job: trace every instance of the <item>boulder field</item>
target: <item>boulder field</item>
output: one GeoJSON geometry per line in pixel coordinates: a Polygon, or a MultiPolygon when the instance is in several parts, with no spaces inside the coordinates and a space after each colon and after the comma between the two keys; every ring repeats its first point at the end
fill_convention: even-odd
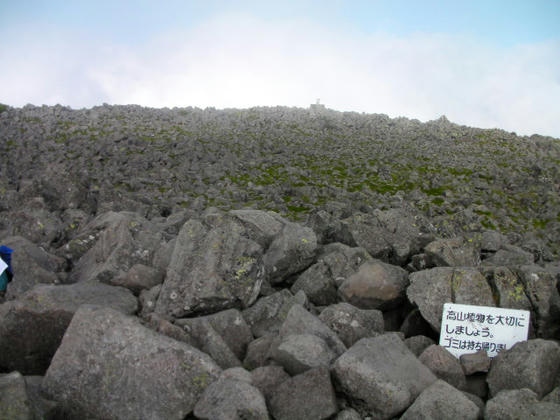
{"type": "Polygon", "coordinates": [[[556,215],[558,172],[547,160],[531,160],[543,150],[557,160],[560,149],[556,140],[457,126],[444,119],[428,123],[355,114],[286,109],[225,110],[150,110],[137,107],[97,107],[90,110],[29,106],[0,113],[1,166],[0,243],[13,249],[14,279],[0,308],[0,419],[467,419],[560,418],[560,271],[556,215]],[[457,358],[437,342],[445,302],[530,310],[529,338],[491,358],[483,349],[457,358]],[[471,170],[480,164],[463,154],[471,149],[468,140],[493,150],[505,150],[517,157],[504,169],[511,178],[501,180],[492,167],[473,179],[471,170]],[[408,159],[413,151],[396,149],[411,143],[427,160],[417,167],[408,159]],[[528,167],[535,183],[523,180],[517,169],[528,167]],[[498,190],[525,196],[492,198],[498,190]],[[434,195],[443,184],[450,186],[446,195],[434,195]],[[346,166],[332,160],[347,153],[346,166]],[[443,163],[456,169],[436,174],[443,163]],[[375,179],[379,189],[364,186],[375,179]],[[407,184],[417,176],[418,186],[407,184]]]}

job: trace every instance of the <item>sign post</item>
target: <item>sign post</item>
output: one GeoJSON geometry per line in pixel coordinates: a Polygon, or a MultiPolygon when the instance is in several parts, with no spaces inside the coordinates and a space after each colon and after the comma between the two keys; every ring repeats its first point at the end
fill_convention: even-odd
{"type": "Polygon", "coordinates": [[[458,358],[462,355],[476,352],[480,350],[486,350],[489,357],[494,357],[500,352],[510,348],[516,343],[527,340],[530,315],[529,311],[502,308],[446,303],[443,310],[439,345],[445,348],[458,358]]]}

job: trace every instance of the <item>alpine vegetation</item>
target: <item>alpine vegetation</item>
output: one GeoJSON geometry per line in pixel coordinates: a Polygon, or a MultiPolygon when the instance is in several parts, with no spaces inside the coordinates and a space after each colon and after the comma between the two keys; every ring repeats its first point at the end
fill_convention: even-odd
{"type": "Polygon", "coordinates": [[[189,108],[158,109],[105,105],[88,109],[28,105],[20,109],[0,105],[0,244],[11,249],[11,275],[0,311],[0,417],[27,419],[275,419],[560,418],[560,140],[537,135],[522,137],[497,129],[479,129],[453,124],[444,117],[428,122],[368,114],[342,113],[320,106],[303,109],[281,107],[221,110],[189,108]],[[488,358],[488,344],[475,337],[456,342],[473,351],[458,358],[438,342],[444,303],[468,304],[530,311],[529,338],[488,358]]]}

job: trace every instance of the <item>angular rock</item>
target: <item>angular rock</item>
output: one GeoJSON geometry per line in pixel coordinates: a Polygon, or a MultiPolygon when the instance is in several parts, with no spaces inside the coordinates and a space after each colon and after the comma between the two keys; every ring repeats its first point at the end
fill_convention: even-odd
{"type": "Polygon", "coordinates": [[[218,378],[221,370],[209,356],[188,345],[158,334],[144,327],[135,319],[108,308],[84,305],[77,311],[47,372],[43,382],[43,389],[47,395],[59,402],[66,413],[73,418],[153,418],[182,419],[189,414],[208,385],[218,378]]]}
{"type": "Polygon", "coordinates": [[[309,334],[286,335],[272,353],[272,358],[286,370],[292,376],[302,373],[310,369],[322,366],[329,367],[332,361],[336,358],[336,354],[331,350],[323,339],[317,336],[309,334]]]}
{"type": "Polygon", "coordinates": [[[337,302],[338,298],[336,285],[334,280],[330,274],[330,270],[327,264],[322,261],[320,261],[310,267],[300,275],[290,289],[292,293],[296,294],[299,290],[303,290],[310,301],[314,304],[320,306],[326,306],[337,302]]]}
{"type": "Polygon", "coordinates": [[[257,388],[246,382],[227,378],[223,378],[210,384],[205,390],[195,407],[194,414],[198,419],[219,420],[239,419],[262,420],[269,419],[268,413],[265,400],[262,394],[257,388]]]}
{"type": "Polygon", "coordinates": [[[25,374],[43,374],[46,370],[61,341],[66,329],[75,313],[82,304],[95,304],[113,308],[127,314],[133,314],[137,308],[137,300],[129,290],[105,285],[98,283],[82,283],[71,285],[39,285],[26,293],[17,300],[8,302],[0,306],[0,370],[16,370],[25,374]]]}
{"type": "Polygon", "coordinates": [[[229,309],[204,317],[198,317],[201,319],[207,319],[214,330],[222,337],[229,347],[239,360],[243,360],[245,356],[248,344],[253,341],[253,336],[250,328],[243,317],[240,311],[236,309],[229,309]]]}
{"type": "Polygon", "coordinates": [[[404,340],[404,342],[409,349],[414,354],[418,357],[427,348],[436,343],[431,338],[421,335],[409,337],[404,340]]]}
{"type": "Polygon", "coordinates": [[[291,275],[302,271],[311,265],[314,259],[317,247],[317,239],[315,233],[309,228],[293,223],[285,223],[280,234],[276,237],[267,250],[264,258],[264,262],[268,280],[273,285],[283,282],[291,275]]]}
{"type": "Polygon", "coordinates": [[[391,333],[372,338],[365,338],[359,341],[334,362],[332,369],[335,379],[344,394],[357,405],[363,405],[364,409],[381,419],[388,419],[400,413],[410,406],[419,394],[438,379],[426,366],[421,363],[396,334],[391,333]]]}
{"type": "Polygon", "coordinates": [[[398,208],[386,211],[375,210],[373,214],[358,213],[342,221],[342,228],[336,239],[351,246],[359,246],[363,248],[373,257],[388,263],[399,265],[404,263],[411,255],[416,254],[428,243],[433,240],[433,236],[420,231],[416,218],[398,208]]]}
{"type": "Polygon", "coordinates": [[[445,381],[457,389],[464,389],[466,385],[465,375],[458,359],[441,346],[434,344],[425,349],[418,358],[426,366],[439,378],[445,381]]]}
{"type": "Polygon", "coordinates": [[[525,287],[525,293],[529,299],[533,308],[532,319],[536,322],[537,336],[552,339],[560,337],[560,298],[559,283],[560,279],[549,271],[538,266],[533,265],[520,267],[517,271],[518,276],[525,287]]]}
{"type": "Polygon", "coordinates": [[[360,309],[347,303],[339,303],[326,308],[320,313],[319,318],[325,325],[335,332],[347,347],[348,349],[356,342],[362,338],[369,337],[373,337],[384,332],[383,314],[377,310],[370,310],[360,309]]]}
{"type": "Polygon", "coordinates": [[[548,402],[540,402],[536,394],[532,391],[526,388],[512,390],[502,390],[487,402],[484,412],[484,418],[490,420],[503,420],[526,419],[533,418],[547,420],[560,419],[559,405],[548,402]]]}
{"type": "Polygon", "coordinates": [[[439,332],[444,303],[458,303],[494,307],[495,305],[490,287],[480,272],[474,268],[463,268],[437,267],[432,269],[411,273],[409,278],[411,283],[406,292],[409,300],[417,305],[422,315],[435,331],[439,332]]]}
{"type": "Polygon", "coordinates": [[[534,339],[523,342],[518,342],[511,348],[498,354],[494,359],[487,380],[491,396],[496,396],[501,390],[528,388],[537,394],[540,399],[555,387],[557,376],[560,371],[560,347],[556,342],[540,339],[534,339]]]}
{"type": "Polygon", "coordinates": [[[224,339],[213,327],[207,318],[201,317],[199,318],[192,318],[176,320],[175,324],[180,326],[185,330],[188,335],[194,339],[196,348],[207,354],[223,369],[238,367],[242,365],[239,359],[224,339]]]}
{"type": "Polygon", "coordinates": [[[241,210],[233,210],[227,213],[229,215],[241,223],[245,229],[249,238],[260,244],[262,248],[266,250],[277,236],[282,232],[283,225],[289,221],[279,216],[277,213],[250,209],[243,209],[241,210]]]}
{"type": "Polygon", "coordinates": [[[425,248],[425,252],[433,265],[437,266],[466,267],[474,267],[481,263],[479,253],[472,243],[467,242],[463,238],[457,237],[458,238],[436,240],[428,244],[425,248]]]}
{"type": "Polygon", "coordinates": [[[477,420],[479,417],[480,408],[462,393],[446,382],[442,380],[438,380],[422,392],[414,402],[404,413],[400,418],[402,420],[433,419],[446,419],[477,420]]]}
{"type": "Polygon", "coordinates": [[[134,264],[126,274],[112,278],[104,282],[110,285],[124,287],[132,291],[135,295],[139,295],[142,290],[150,289],[155,286],[161,284],[163,281],[163,273],[157,269],[141,264],[134,264]]]}
{"type": "Polygon", "coordinates": [[[506,237],[498,232],[494,231],[484,231],[481,238],[480,243],[481,251],[486,252],[495,252],[499,250],[502,246],[508,242],[507,237],[506,237]]]}
{"type": "Polygon", "coordinates": [[[250,370],[267,365],[270,359],[270,350],[273,343],[277,343],[277,339],[276,335],[267,335],[258,338],[250,343],[247,348],[246,356],[243,361],[243,365],[246,369],[250,370]]]}
{"type": "Polygon", "coordinates": [[[298,292],[294,297],[288,290],[283,289],[280,291],[257,300],[254,305],[242,311],[242,315],[250,326],[254,337],[260,337],[264,335],[277,333],[285,319],[292,306],[296,304],[307,305],[307,299],[303,291],[298,292]]]}
{"type": "Polygon", "coordinates": [[[527,310],[532,310],[531,303],[526,294],[524,284],[517,278],[516,274],[506,267],[493,266],[491,267],[481,267],[481,273],[485,276],[497,299],[498,306],[504,308],[527,310]]]}
{"type": "Polygon", "coordinates": [[[264,366],[254,369],[251,373],[252,384],[261,391],[267,401],[269,401],[275,395],[276,389],[279,385],[290,378],[290,377],[281,366],[274,366],[264,366]]]}
{"type": "Polygon", "coordinates": [[[290,310],[279,332],[279,338],[280,342],[286,337],[290,335],[311,334],[323,339],[326,343],[334,352],[336,356],[340,355],[346,351],[346,347],[339,337],[317,317],[309,312],[300,305],[294,305],[290,310]]]}
{"type": "Polygon", "coordinates": [[[19,372],[15,371],[8,374],[0,375],[0,419],[7,420],[11,419],[24,420],[34,420],[34,415],[31,402],[28,395],[24,378],[19,372]]]}
{"type": "Polygon", "coordinates": [[[8,285],[6,298],[10,300],[18,297],[38,284],[54,284],[59,283],[59,279],[55,273],[62,270],[64,265],[64,260],[46,252],[25,238],[16,236],[3,239],[1,244],[7,246],[14,250],[12,257],[12,263],[14,274],[14,280],[8,285]]]}
{"type": "Polygon", "coordinates": [[[358,271],[359,267],[366,262],[374,259],[367,253],[365,249],[358,247],[350,247],[341,243],[333,243],[325,246],[322,250],[319,260],[328,266],[332,278],[338,288],[348,277],[358,271]]]}
{"type": "Polygon", "coordinates": [[[484,350],[477,351],[479,352],[468,354],[464,354],[460,356],[460,362],[463,369],[465,375],[471,375],[475,373],[483,372],[487,372],[489,371],[492,359],[488,355],[488,353],[484,350]]]}
{"type": "Polygon", "coordinates": [[[95,280],[109,283],[113,278],[125,275],[135,264],[150,265],[156,249],[162,241],[161,235],[152,231],[154,227],[145,219],[134,213],[126,212],[116,213],[110,212],[105,215],[100,216],[85,227],[84,240],[81,235],[73,241],[86,241],[86,246],[92,246],[77,260],[72,249],[72,241],[63,247],[61,252],[66,256],[71,258],[76,264],[70,274],[70,282],[77,282],[95,280]],[[102,230],[96,231],[97,227],[102,230]]]}
{"type": "Polygon", "coordinates": [[[405,297],[406,288],[409,284],[408,277],[408,273],[402,268],[384,263],[380,261],[370,261],[361,265],[357,273],[353,274],[343,282],[338,291],[343,300],[356,306],[362,309],[374,309],[387,310],[395,307],[402,303],[405,297]]]}
{"type": "Polygon", "coordinates": [[[315,368],[285,381],[277,387],[273,396],[269,401],[270,413],[277,420],[289,420],[326,419],[338,412],[336,397],[329,373],[328,368],[315,368]]]}
{"type": "Polygon", "coordinates": [[[191,219],[183,227],[179,233],[170,264],[156,304],[156,312],[162,314],[179,318],[196,313],[210,313],[234,307],[247,308],[257,299],[264,276],[262,257],[262,247],[244,236],[244,229],[237,224],[228,220],[213,228],[205,227],[200,221],[191,219]]]}

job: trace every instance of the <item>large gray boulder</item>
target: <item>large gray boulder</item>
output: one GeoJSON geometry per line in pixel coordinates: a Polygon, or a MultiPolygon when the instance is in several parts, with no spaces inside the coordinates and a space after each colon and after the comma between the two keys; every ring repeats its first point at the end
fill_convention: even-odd
{"type": "Polygon", "coordinates": [[[330,272],[328,265],[324,261],[320,261],[310,267],[300,275],[290,289],[294,294],[301,290],[303,290],[311,302],[318,306],[326,306],[335,303],[339,300],[337,293],[337,289],[336,284],[330,272]]]}
{"type": "Polygon", "coordinates": [[[338,291],[343,300],[353,305],[362,309],[370,309],[389,310],[399,305],[404,301],[406,294],[406,289],[409,283],[408,278],[408,273],[400,267],[384,263],[378,260],[375,260],[367,262],[360,266],[359,270],[344,281],[338,291]]]}
{"type": "Polygon", "coordinates": [[[359,341],[335,361],[332,368],[332,372],[336,381],[348,399],[352,401],[377,418],[388,419],[395,416],[408,408],[421,392],[438,379],[427,367],[423,365],[396,334],[391,333],[372,338],[365,338],[359,341]]]}
{"type": "Polygon", "coordinates": [[[362,338],[369,337],[373,337],[384,332],[384,324],[383,315],[381,311],[373,309],[369,310],[358,308],[345,302],[329,306],[320,312],[319,319],[332,330],[336,332],[348,349],[356,342],[362,338]]]}
{"type": "Polygon", "coordinates": [[[18,297],[38,284],[53,284],[60,283],[56,273],[63,270],[64,266],[64,259],[48,253],[27,239],[19,236],[4,238],[1,245],[6,245],[14,250],[12,257],[12,263],[14,275],[13,281],[8,285],[7,294],[7,299],[10,300],[18,297]]]}
{"type": "Polygon", "coordinates": [[[438,380],[422,392],[414,402],[404,413],[400,418],[402,420],[429,420],[434,419],[477,420],[479,417],[480,408],[461,392],[443,380],[438,380]]]}
{"type": "Polygon", "coordinates": [[[466,385],[466,379],[461,364],[458,359],[446,350],[445,348],[438,345],[431,345],[422,352],[422,354],[417,358],[425,365],[439,378],[445,381],[457,389],[464,389],[466,385]]]}
{"type": "Polygon", "coordinates": [[[495,307],[492,291],[485,278],[476,268],[437,267],[432,269],[424,270],[410,274],[410,285],[406,291],[409,301],[418,306],[422,315],[435,331],[440,331],[444,303],[454,303],[495,307]]]}
{"type": "Polygon", "coordinates": [[[493,291],[499,307],[524,310],[532,310],[533,308],[530,301],[525,292],[525,287],[523,283],[510,268],[501,266],[480,266],[481,272],[486,278],[493,291]]]}
{"type": "Polygon", "coordinates": [[[264,278],[263,249],[259,244],[246,237],[244,228],[238,223],[226,218],[215,223],[215,226],[208,226],[198,220],[192,219],[185,224],[178,235],[172,257],[167,270],[167,274],[159,295],[155,309],[157,313],[178,318],[199,313],[211,313],[230,308],[247,308],[257,299],[264,278]]]}
{"type": "Polygon", "coordinates": [[[412,255],[416,254],[428,243],[434,239],[433,235],[423,232],[420,228],[420,221],[414,216],[401,209],[392,209],[386,211],[376,210],[371,214],[357,213],[342,221],[342,228],[336,239],[351,246],[358,246],[363,248],[373,257],[392,264],[401,265],[412,255]]]}
{"type": "Polygon", "coordinates": [[[307,334],[296,334],[283,337],[280,343],[273,351],[271,357],[291,375],[296,375],[316,367],[324,366],[328,368],[337,355],[334,352],[323,339],[315,335],[307,334]]]}
{"type": "Polygon", "coordinates": [[[494,397],[487,401],[484,411],[484,419],[491,420],[506,420],[529,419],[556,420],[560,419],[560,405],[545,401],[539,401],[537,394],[526,388],[511,390],[503,390],[497,393],[494,397]]]}
{"type": "Polygon", "coordinates": [[[557,378],[560,372],[560,346],[556,342],[540,339],[534,339],[523,342],[516,343],[512,348],[500,353],[494,359],[487,380],[491,396],[495,396],[502,390],[527,388],[535,392],[540,399],[555,387],[557,378]]]}
{"type": "Polygon", "coordinates": [[[535,260],[533,254],[513,245],[504,245],[502,249],[500,249],[493,255],[483,261],[483,265],[494,266],[512,266],[529,265],[533,264],[535,260]]]}
{"type": "Polygon", "coordinates": [[[272,365],[268,366],[262,366],[255,369],[251,372],[251,383],[261,391],[267,401],[269,401],[275,394],[276,388],[282,383],[290,378],[290,377],[281,366],[272,365]]]}
{"type": "Polygon", "coordinates": [[[328,266],[331,276],[338,288],[348,277],[356,272],[362,264],[373,259],[367,252],[366,250],[360,247],[353,247],[340,243],[333,243],[325,246],[322,250],[319,260],[325,263],[328,266]]]}
{"type": "Polygon", "coordinates": [[[164,273],[161,271],[152,267],[141,264],[135,264],[126,273],[116,277],[114,277],[106,281],[107,284],[114,286],[119,286],[124,287],[132,291],[135,295],[139,295],[144,290],[148,290],[157,285],[161,284],[163,281],[164,273]]]}
{"type": "Polygon", "coordinates": [[[93,280],[108,282],[117,277],[124,276],[135,264],[151,265],[155,251],[164,241],[160,233],[155,232],[153,227],[147,220],[135,213],[125,212],[116,213],[110,212],[99,216],[83,228],[84,233],[73,240],[60,249],[59,253],[72,260],[75,264],[69,276],[71,282],[79,282],[93,280]]]}
{"type": "Polygon", "coordinates": [[[276,284],[281,283],[294,274],[301,272],[312,264],[314,260],[317,247],[317,239],[315,234],[312,229],[295,223],[286,222],[284,225],[281,232],[272,242],[266,252],[264,258],[264,262],[268,280],[272,284],[276,284]]]}
{"type": "Polygon", "coordinates": [[[300,305],[294,305],[290,310],[279,332],[279,338],[280,342],[286,337],[290,335],[296,335],[307,334],[314,335],[324,340],[331,350],[338,356],[346,351],[346,347],[334,331],[328,327],[316,316],[312,314],[300,305]]]}
{"type": "Polygon", "coordinates": [[[462,237],[456,237],[458,238],[444,239],[440,239],[427,244],[424,251],[433,265],[438,266],[465,267],[471,267],[479,265],[480,261],[479,251],[475,247],[472,242],[465,241],[462,237]]]}
{"type": "Polygon", "coordinates": [[[67,415],[72,418],[149,418],[182,419],[190,413],[206,388],[218,378],[221,370],[209,356],[188,345],[161,335],[143,326],[134,318],[122,314],[112,309],[84,304],[75,314],[44,378],[43,389],[49,397],[59,402],[67,415]]]}
{"type": "Polygon", "coordinates": [[[532,319],[536,320],[537,336],[543,338],[560,339],[560,292],[559,287],[560,277],[541,267],[534,265],[519,267],[516,272],[525,288],[525,292],[533,308],[532,319]]]}
{"type": "Polygon", "coordinates": [[[253,341],[253,337],[250,328],[238,310],[234,309],[229,309],[211,315],[184,319],[179,319],[175,321],[175,325],[183,328],[190,336],[194,338],[196,347],[212,356],[215,361],[223,368],[227,368],[241,365],[240,361],[244,359],[249,343],[253,341]]]}
{"type": "Polygon", "coordinates": [[[129,290],[93,282],[71,285],[39,285],[32,289],[16,300],[0,305],[0,364],[1,370],[16,370],[24,374],[43,374],[46,370],[61,341],[66,329],[75,313],[82,304],[93,304],[110,307],[127,314],[133,314],[137,309],[137,300],[129,290]]]}
{"type": "Polygon", "coordinates": [[[243,209],[239,210],[233,210],[227,213],[231,217],[242,224],[246,231],[248,237],[261,245],[266,250],[277,236],[281,233],[284,225],[288,221],[277,214],[277,213],[251,209],[243,209]]]}
{"type": "Polygon", "coordinates": [[[268,420],[269,418],[265,399],[260,390],[247,382],[225,377],[227,378],[221,378],[208,386],[196,404],[194,410],[194,414],[198,419],[217,420],[231,420],[236,419],[259,420],[268,420]]]}
{"type": "Polygon", "coordinates": [[[233,351],[222,336],[215,330],[207,318],[200,317],[198,318],[192,318],[177,320],[175,324],[182,327],[194,341],[195,347],[207,354],[223,369],[239,367],[243,364],[233,351]]]}
{"type": "Polygon", "coordinates": [[[330,377],[328,369],[323,367],[309,370],[304,373],[293,377],[285,381],[276,388],[272,397],[269,402],[270,410],[273,417],[277,420],[297,420],[326,419],[335,414],[338,410],[335,392],[330,377]]]}

